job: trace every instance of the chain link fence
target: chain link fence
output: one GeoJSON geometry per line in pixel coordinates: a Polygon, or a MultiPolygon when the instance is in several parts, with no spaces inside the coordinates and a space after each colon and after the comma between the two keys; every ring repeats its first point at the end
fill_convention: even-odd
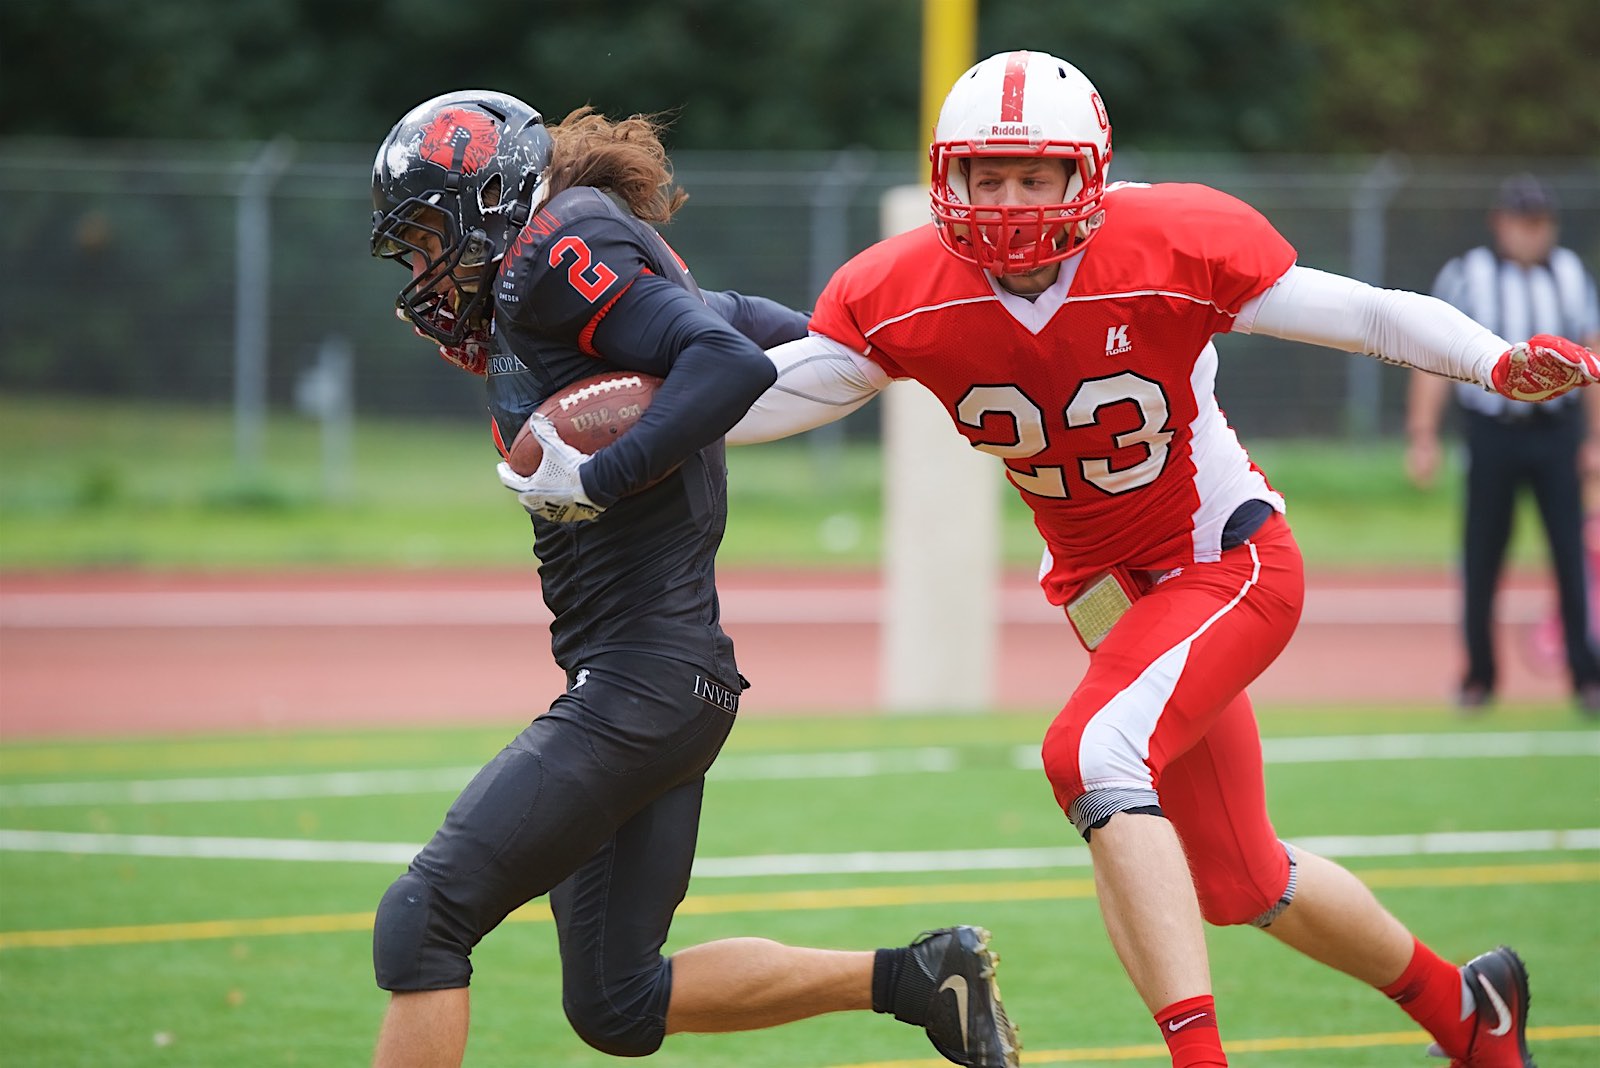
{"type": "MultiPolygon", "coordinates": [[[[370,415],[477,419],[481,398],[475,383],[431,356],[431,348],[392,321],[393,297],[402,280],[398,268],[368,258],[370,147],[276,143],[261,145],[131,144],[0,141],[0,190],[10,209],[0,241],[0,389],[156,399],[238,407],[291,406],[329,351],[350,354],[356,411],[370,415]]],[[[1119,180],[1204,182],[1239,196],[1265,213],[1300,251],[1302,263],[1386,285],[1427,291],[1444,260],[1486,239],[1485,211],[1501,178],[1530,169],[1551,185],[1562,205],[1563,242],[1600,266],[1600,159],[1427,159],[1408,157],[1230,157],[1148,153],[1120,149],[1111,172],[1119,180]]],[[[676,172],[691,200],[665,234],[707,288],[736,288],[807,308],[838,263],[877,239],[879,198],[892,187],[920,180],[916,160],[861,151],[835,153],[679,153],[676,172]]],[[[1258,338],[1223,338],[1219,393],[1231,420],[1247,436],[1389,434],[1400,427],[1406,372],[1358,357],[1258,338]]],[[[873,434],[877,418],[872,405],[847,422],[848,434],[873,434]]]]}

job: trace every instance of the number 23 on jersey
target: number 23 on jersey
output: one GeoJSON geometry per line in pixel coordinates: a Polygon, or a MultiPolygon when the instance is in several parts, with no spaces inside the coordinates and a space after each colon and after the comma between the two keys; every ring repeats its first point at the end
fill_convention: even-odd
{"type": "Polygon", "coordinates": [[[1111,442],[1118,450],[1139,449],[1132,462],[1123,457],[1083,456],[1075,458],[1081,479],[1110,496],[1125,493],[1155,482],[1168,462],[1173,431],[1167,427],[1171,408],[1160,384],[1129,371],[1081,382],[1061,412],[1062,423],[1052,426],[1045,410],[1016,384],[971,386],[954,408],[959,423],[995,440],[974,439],[973,447],[1006,460],[1011,480],[1022,490],[1042,497],[1069,498],[1065,467],[1058,465],[1030,465],[1023,462],[1050,450],[1052,433],[1096,425],[1107,407],[1131,402],[1140,414],[1136,428],[1115,434],[1111,442]],[[998,426],[993,416],[1004,417],[998,426]]]}

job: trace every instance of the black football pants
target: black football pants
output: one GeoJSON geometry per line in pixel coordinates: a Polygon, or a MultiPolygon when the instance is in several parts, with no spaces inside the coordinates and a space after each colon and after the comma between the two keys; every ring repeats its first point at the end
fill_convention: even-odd
{"type": "Polygon", "coordinates": [[[1465,437],[1468,455],[1463,570],[1465,594],[1464,626],[1468,663],[1464,684],[1493,691],[1498,679],[1492,634],[1493,605],[1511,535],[1517,494],[1525,486],[1532,491],[1543,525],[1556,579],[1568,669],[1574,689],[1600,681],[1600,670],[1589,634],[1586,562],[1583,541],[1584,508],[1577,459],[1586,424],[1581,403],[1569,403],[1550,413],[1539,411],[1515,423],[1477,413],[1465,413],[1465,437]]]}
{"type": "Polygon", "coordinates": [[[720,686],[686,663],[647,655],[607,654],[594,657],[569,677],[569,689],[476,775],[448,811],[443,824],[386,895],[375,923],[374,956],[378,985],[393,992],[466,987],[472,972],[468,954],[481,938],[521,905],[548,892],[560,942],[564,1008],[578,1035],[605,1052],[634,1056],[653,1050],[664,1034],[671,970],[661,953],[675,909],[685,896],[694,855],[705,775],[733,726],[739,689],[720,686]]]}

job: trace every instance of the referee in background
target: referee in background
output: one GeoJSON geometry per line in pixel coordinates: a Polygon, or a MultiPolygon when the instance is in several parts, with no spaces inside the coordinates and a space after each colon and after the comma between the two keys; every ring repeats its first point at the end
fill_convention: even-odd
{"type": "MultiPolygon", "coordinates": [[[[1600,716],[1600,667],[1591,637],[1584,542],[1584,480],[1600,476],[1600,390],[1578,391],[1542,404],[1513,401],[1469,384],[1453,384],[1463,417],[1467,472],[1464,532],[1464,631],[1467,665],[1456,699],[1464,711],[1483,711],[1494,699],[1497,677],[1492,631],[1493,605],[1511,534],[1517,493],[1524,484],[1534,493],[1556,575],[1567,666],[1577,709],[1588,717],[1600,716]]],[[[1600,345],[1600,315],[1595,278],[1572,250],[1559,246],[1555,197],[1533,175],[1514,176],[1501,185],[1488,216],[1493,245],[1478,246],[1444,264],[1432,292],[1503,337],[1521,338],[1544,332],[1570,337],[1593,349],[1600,345]]],[[[1452,383],[1430,374],[1412,373],[1407,412],[1407,470],[1414,484],[1429,487],[1440,464],[1439,428],[1452,383]]]]}

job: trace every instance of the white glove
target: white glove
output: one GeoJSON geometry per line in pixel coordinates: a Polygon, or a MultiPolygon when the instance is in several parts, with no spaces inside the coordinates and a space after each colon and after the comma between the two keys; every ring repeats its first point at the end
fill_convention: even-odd
{"type": "Polygon", "coordinates": [[[504,462],[497,464],[497,473],[502,484],[516,493],[521,504],[530,513],[557,523],[571,523],[595,519],[605,509],[586,498],[581,479],[581,467],[592,458],[562,440],[550,420],[542,414],[535,413],[529,417],[528,424],[543,449],[540,465],[530,476],[519,475],[504,462]]]}
{"type": "Polygon", "coordinates": [[[1572,389],[1600,383],[1600,360],[1594,352],[1565,338],[1541,334],[1513,346],[1499,357],[1490,377],[1496,392],[1516,400],[1538,402],[1560,396],[1572,389]]]}

